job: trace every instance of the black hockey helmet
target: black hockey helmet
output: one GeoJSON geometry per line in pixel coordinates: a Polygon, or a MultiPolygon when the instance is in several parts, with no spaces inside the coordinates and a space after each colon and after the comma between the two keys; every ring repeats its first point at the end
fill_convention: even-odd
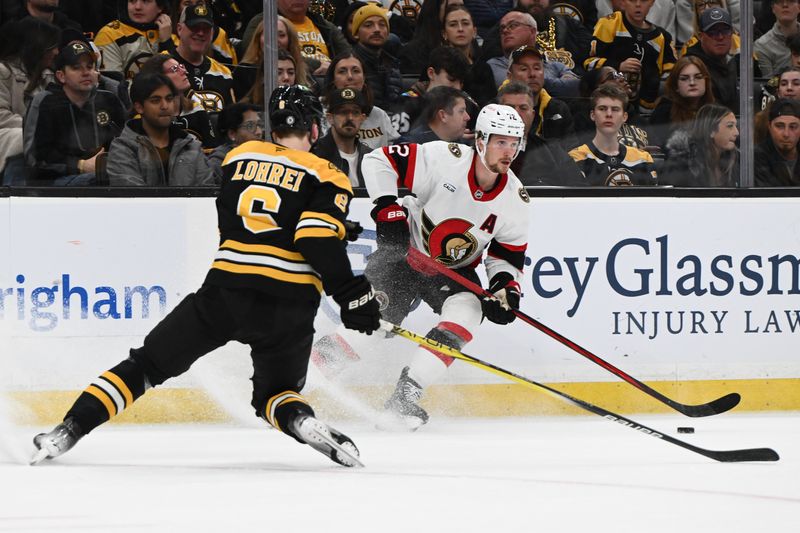
{"type": "Polygon", "coordinates": [[[271,94],[268,110],[271,129],[277,131],[288,129],[311,131],[312,123],[319,125],[323,114],[323,108],[318,98],[307,88],[301,85],[279,86],[271,94]]]}

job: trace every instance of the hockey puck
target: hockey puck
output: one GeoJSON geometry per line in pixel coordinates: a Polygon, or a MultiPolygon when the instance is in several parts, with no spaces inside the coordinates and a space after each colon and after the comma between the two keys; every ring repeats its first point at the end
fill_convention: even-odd
{"type": "Polygon", "coordinates": [[[677,429],[678,433],[683,433],[690,434],[695,432],[695,429],[692,427],[678,427],[677,429]]]}

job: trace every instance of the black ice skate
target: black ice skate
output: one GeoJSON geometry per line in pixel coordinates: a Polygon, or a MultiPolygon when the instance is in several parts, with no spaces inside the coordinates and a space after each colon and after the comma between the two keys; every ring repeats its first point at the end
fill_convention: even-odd
{"type": "Polygon", "coordinates": [[[427,413],[418,403],[422,395],[422,387],[414,380],[408,376],[409,368],[407,365],[402,371],[394,392],[390,398],[385,402],[385,408],[401,420],[406,429],[415,430],[428,422],[429,418],[427,413]]]}
{"type": "Polygon", "coordinates": [[[295,434],[306,443],[335,462],[347,467],[364,466],[360,459],[360,452],[350,438],[310,415],[299,415],[292,423],[295,434]]]}
{"type": "Polygon", "coordinates": [[[37,451],[29,464],[35,465],[45,459],[51,459],[57,457],[70,450],[83,436],[83,432],[73,418],[68,418],[48,433],[42,433],[35,436],[33,442],[38,451],[37,451]]]}

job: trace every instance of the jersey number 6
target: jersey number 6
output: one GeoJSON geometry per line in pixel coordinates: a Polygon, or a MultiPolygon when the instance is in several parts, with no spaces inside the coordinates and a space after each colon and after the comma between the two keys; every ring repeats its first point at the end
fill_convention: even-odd
{"type": "Polygon", "coordinates": [[[245,228],[254,233],[262,233],[279,229],[278,225],[274,218],[268,213],[277,213],[281,203],[281,199],[277,191],[272,188],[258,185],[250,185],[240,194],[237,209],[237,214],[242,217],[242,221],[245,228]]]}

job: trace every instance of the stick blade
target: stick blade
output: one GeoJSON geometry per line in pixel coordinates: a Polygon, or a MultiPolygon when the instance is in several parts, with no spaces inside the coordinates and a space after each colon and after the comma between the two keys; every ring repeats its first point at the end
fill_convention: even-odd
{"type": "Polygon", "coordinates": [[[748,449],[724,451],[712,451],[708,456],[720,462],[771,462],[778,461],[780,458],[777,452],[770,448],[755,448],[753,449],[748,449]]]}
{"type": "Polygon", "coordinates": [[[687,416],[692,417],[704,417],[711,416],[723,413],[732,409],[740,403],[742,397],[737,393],[731,393],[706,404],[696,405],[685,405],[678,410],[687,416]]]}

